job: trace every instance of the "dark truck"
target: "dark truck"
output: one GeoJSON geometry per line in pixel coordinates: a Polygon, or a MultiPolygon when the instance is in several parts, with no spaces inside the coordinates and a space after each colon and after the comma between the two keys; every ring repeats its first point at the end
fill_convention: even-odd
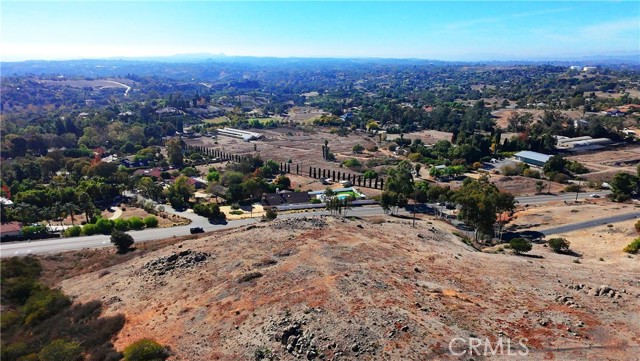
{"type": "Polygon", "coordinates": [[[201,227],[193,227],[191,228],[190,229],[190,233],[193,234],[204,233],[204,229],[201,227]]]}

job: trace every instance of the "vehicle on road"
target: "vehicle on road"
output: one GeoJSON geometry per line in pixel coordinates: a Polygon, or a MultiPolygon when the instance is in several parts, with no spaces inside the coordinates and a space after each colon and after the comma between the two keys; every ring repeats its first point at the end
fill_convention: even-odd
{"type": "Polygon", "coordinates": [[[190,228],[190,234],[195,234],[204,233],[204,229],[201,227],[194,227],[190,228]]]}
{"type": "Polygon", "coordinates": [[[590,197],[593,198],[600,198],[600,195],[596,194],[591,194],[590,197]]]}

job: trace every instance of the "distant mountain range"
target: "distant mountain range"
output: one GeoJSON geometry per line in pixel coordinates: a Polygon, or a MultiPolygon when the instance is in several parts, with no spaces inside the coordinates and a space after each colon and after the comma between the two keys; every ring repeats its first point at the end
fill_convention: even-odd
{"type": "Polygon", "coordinates": [[[408,63],[461,64],[486,64],[497,63],[512,64],[535,63],[593,63],[594,65],[603,64],[640,64],[640,53],[632,53],[627,52],[615,54],[567,57],[539,57],[527,59],[511,59],[499,60],[500,56],[488,55],[484,58],[492,60],[443,60],[412,58],[393,58],[359,57],[355,58],[333,57],[268,57],[246,56],[228,56],[222,53],[217,54],[205,53],[178,54],[167,56],[125,57],[120,56],[103,58],[71,59],[67,60],[34,60],[6,62],[1,63],[27,63],[43,61],[50,62],[65,62],[83,60],[101,60],[142,61],[177,63],[205,62],[209,61],[220,62],[290,62],[311,61],[366,62],[395,63],[393,62],[408,63]]]}
{"type": "Polygon", "coordinates": [[[0,72],[1,76],[28,74],[41,74],[75,76],[114,76],[127,74],[157,74],[161,73],[186,76],[195,69],[210,68],[216,64],[225,67],[238,67],[247,66],[255,68],[272,67],[314,67],[333,66],[350,67],[362,64],[373,65],[432,66],[469,65],[493,65],[497,66],[534,65],[627,67],[640,70],[640,54],[619,54],[586,56],[570,59],[564,58],[544,59],[474,61],[450,61],[408,58],[321,58],[228,56],[221,54],[195,53],[197,54],[178,54],[170,56],[130,57],[116,57],[96,59],[61,60],[34,60],[15,62],[0,62],[0,72]]]}

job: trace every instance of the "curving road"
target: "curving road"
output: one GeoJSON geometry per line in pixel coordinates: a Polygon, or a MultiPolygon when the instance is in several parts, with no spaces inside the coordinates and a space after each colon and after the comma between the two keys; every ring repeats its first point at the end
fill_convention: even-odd
{"type": "MultiPolygon", "coordinates": [[[[89,248],[111,247],[110,236],[101,235],[70,238],[59,238],[26,242],[0,243],[0,257],[7,257],[31,254],[47,254],[89,248]]],[[[158,228],[129,232],[134,238],[136,242],[144,242],[178,236],[190,235],[190,227],[201,227],[207,232],[233,228],[259,222],[259,218],[251,219],[232,220],[225,224],[212,224],[205,218],[197,215],[191,210],[183,212],[178,212],[168,205],[164,205],[166,212],[176,214],[191,220],[191,225],[166,228],[158,228]]],[[[546,235],[548,235],[572,231],[585,228],[589,228],[604,224],[625,221],[640,216],[640,211],[627,214],[607,217],[548,229],[540,231],[546,235]]],[[[541,195],[529,197],[516,197],[520,205],[545,203],[555,201],[575,201],[575,193],[570,194],[552,195],[541,195]]],[[[348,216],[361,216],[384,215],[382,208],[376,205],[353,208],[348,212],[348,216]]],[[[279,219],[297,218],[330,214],[325,210],[315,210],[298,213],[285,213],[278,215],[279,219]]],[[[589,198],[590,194],[580,193],[579,199],[589,198]]],[[[399,214],[408,215],[411,214],[405,210],[400,210],[399,214]]],[[[608,191],[597,192],[602,197],[609,193],[608,191]]]]}
{"type": "Polygon", "coordinates": [[[578,230],[587,228],[591,228],[603,225],[621,222],[637,218],[640,218],[640,212],[633,212],[624,214],[601,218],[591,220],[582,222],[576,223],[540,230],[539,232],[547,236],[550,235],[570,232],[578,230]]]}
{"type": "MultiPolygon", "coordinates": [[[[114,247],[110,242],[110,235],[96,235],[71,238],[59,238],[26,242],[20,242],[4,243],[0,245],[0,257],[24,256],[30,254],[49,254],[88,248],[114,247]]],[[[258,222],[261,218],[250,218],[230,221],[226,224],[212,224],[205,218],[197,215],[192,212],[175,212],[178,214],[193,221],[190,225],[165,228],[157,228],[126,232],[132,235],[136,242],[144,242],[178,236],[190,235],[190,227],[202,227],[206,232],[234,228],[258,222]]],[[[384,215],[382,208],[376,207],[362,207],[349,210],[347,216],[361,216],[384,215]]],[[[280,214],[277,219],[301,218],[314,216],[328,215],[328,211],[322,210],[320,211],[280,214]]],[[[166,211],[174,212],[170,207],[165,206],[166,211]]],[[[399,212],[405,214],[407,212],[399,212]]]]}

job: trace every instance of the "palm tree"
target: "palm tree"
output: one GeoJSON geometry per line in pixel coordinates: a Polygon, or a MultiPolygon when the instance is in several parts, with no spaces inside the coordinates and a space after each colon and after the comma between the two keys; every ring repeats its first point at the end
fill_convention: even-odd
{"type": "Polygon", "coordinates": [[[77,211],[78,213],[79,209],[79,208],[75,203],[69,202],[64,205],[63,208],[65,211],[71,218],[72,225],[76,226],[75,225],[75,219],[74,217],[77,211]]]}

